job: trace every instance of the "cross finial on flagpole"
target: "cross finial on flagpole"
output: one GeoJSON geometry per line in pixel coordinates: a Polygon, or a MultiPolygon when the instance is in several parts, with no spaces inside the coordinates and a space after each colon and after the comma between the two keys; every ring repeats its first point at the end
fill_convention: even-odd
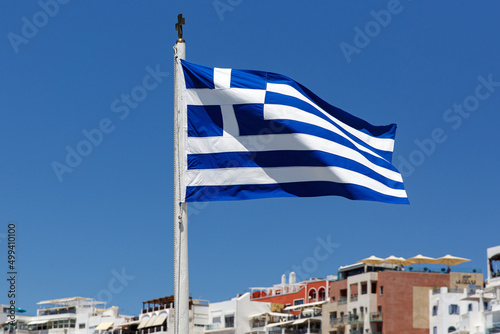
{"type": "Polygon", "coordinates": [[[178,42],[184,42],[183,38],[183,34],[182,25],[186,24],[185,23],[185,18],[182,17],[182,14],[180,14],[176,17],[178,18],[178,23],[175,24],[175,30],[178,31],[178,42]]]}

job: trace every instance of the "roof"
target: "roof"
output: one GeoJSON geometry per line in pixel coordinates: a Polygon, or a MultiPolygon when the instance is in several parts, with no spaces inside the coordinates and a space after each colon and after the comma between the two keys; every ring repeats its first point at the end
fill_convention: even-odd
{"type": "Polygon", "coordinates": [[[41,305],[45,305],[49,304],[54,305],[64,305],[68,306],[79,305],[91,304],[92,305],[101,304],[105,304],[106,302],[101,301],[97,301],[92,298],[80,297],[68,297],[70,298],[65,298],[55,299],[51,300],[41,301],[36,304],[41,305]]]}

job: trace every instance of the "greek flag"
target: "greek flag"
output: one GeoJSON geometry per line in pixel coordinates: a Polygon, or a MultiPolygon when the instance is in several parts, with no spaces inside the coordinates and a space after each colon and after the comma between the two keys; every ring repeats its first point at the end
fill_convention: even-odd
{"type": "Polygon", "coordinates": [[[391,163],[395,137],[396,125],[374,126],[327,103],[303,86],[286,76],[268,72],[207,67],[180,60],[178,71],[184,116],[181,135],[185,154],[183,164],[183,197],[186,202],[252,199],[274,197],[308,197],[334,195],[356,200],[367,200],[394,203],[409,203],[401,175],[391,163]]]}

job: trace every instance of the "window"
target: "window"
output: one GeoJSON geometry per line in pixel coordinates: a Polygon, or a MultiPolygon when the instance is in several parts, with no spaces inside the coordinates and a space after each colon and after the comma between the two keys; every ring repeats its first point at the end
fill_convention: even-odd
{"type": "Polygon", "coordinates": [[[299,300],[294,300],[294,305],[300,305],[304,304],[304,299],[297,299],[299,300]]]}
{"type": "Polygon", "coordinates": [[[221,317],[219,316],[218,317],[214,317],[213,316],[212,323],[216,324],[214,323],[221,323],[221,317]]]}
{"type": "Polygon", "coordinates": [[[433,327],[433,334],[437,334],[437,327],[435,327],[437,326],[433,327]]]}
{"type": "Polygon", "coordinates": [[[317,296],[316,291],[317,290],[311,289],[309,292],[309,299],[311,300],[315,300],[317,296]]]}
{"type": "Polygon", "coordinates": [[[380,294],[382,297],[383,293],[383,286],[380,286],[380,294]]]}
{"type": "Polygon", "coordinates": [[[459,306],[455,304],[451,304],[450,306],[449,304],[449,313],[450,315],[454,314],[458,314],[457,315],[461,312],[459,312],[459,306]]]}
{"type": "Polygon", "coordinates": [[[331,322],[335,319],[337,318],[337,312],[330,312],[330,322],[331,322]]]}
{"type": "Polygon", "coordinates": [[[371,293],[376,294],[377,288],[377,282],[371,282],[371,293]]]}
{"type": "Polygon", "coordinates": [[[362,282],[361,285],[361,292],[362,296],[363,294],[367,294],[367,289],[368,287],[367,282],[362,282]]]}
{"type": "Polygon", "coordinates": [[[225,328],[233,328],[234,326],[234,314],[230,314],[232,315],[226,315],[225,318],[225,328]]]}
{"type": "Polygon", "coordinates": [[[452,333],[452,332],[456,331],[456,328],[452,326],[451,325],[448,329],[448,333],[452,333]]]}
{"type": "Polygon", "coordinates": [[[474,304],[470,303],[468,305],[468,312],[472,312],[473,310],[473,305],[474,304]]]}
{"type": "Polygon", "coordinates": [[[436,316],[438,312],[438,306],[436,305],[434,305],[432,309],[432,316],[436,316]]]}
{"type": "Polygon", "coordinates": [[[79,329],[85,329],[86,326],[85,323],[79,323],[79,329]]]}
{"type": "Polygon", "coordinates": [[[321,288],[319,291],[319,299],[320,301],[324,301],[326,297],[325,294],[325,289],[321,288]]]}

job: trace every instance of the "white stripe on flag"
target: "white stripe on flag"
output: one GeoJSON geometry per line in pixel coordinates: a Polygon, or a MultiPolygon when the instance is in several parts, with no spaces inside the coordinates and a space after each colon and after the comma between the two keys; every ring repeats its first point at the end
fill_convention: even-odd
{"type": "Polygon", "coordinates": [[[222,117],[223,121],[223,136],[227,136],[234,137],[239,136],[239,128],[236,117],[234,109],[235,108],[231,105],[222,105],[221,108],[222,117]]]}
{"type": "Polygon", "coordinates": [[[239,88],[217,89],[200,88],[202,89],[185,89],[186,99],[185,103],[188,105],[229,105],[251,103],[264,103],[266,91],[263,90],[239,88]]]}
{"type": "Polygon", "coordinates": [[[287,151],[302,150],[321,151],[340,156],[357,162],[371,169],[375,172],[389,179],[403,183],[402,177],[399,173],[385,168],[373,163],[356,150],[326,139],[306,134],[296,133],[292,134],[267,135],[251,136],[244,136],[236,138],[226,137],[188,137],[187,142],[187,150],[188,154],[201,154],[212,153],[237,152],[287,151]]]}
{"type": "Polygon", "coordinates": [[[405,190],[401,189],[393,189],[365,175],[349,170],[337,167],[284,167],[262,168],[248,167],[250,168],[230,168],[189,170],[185,172],[188,186],[214,186],[237,185],[268,184],[274,184],[296,182],[327,181],[332,182],[359,185],[385,195],[403,198],[407,197],[405,190]]]}
{"type": "Polygon", "coordinates": [[[315,108],[336,123],[344,129],[364,142],[373,147],[380,150],[393,152],[394,148],[394,140],[387,138],[379,138],[373,137],[350,126],[346,124],[335,118],[318,106],[312,101],[294,88],[294,87],[284,84],[267,83],[267,90],[271,92],[279,93],[297,98],[309,104],[315,108]]]}
{"type": "Polygon", "coordinates": [[[213,81],[214,79],[214,85],[216,89],[221,89],[230,88],[231,76],[231,69],[229,68],[214,68],[213,81]]]}

